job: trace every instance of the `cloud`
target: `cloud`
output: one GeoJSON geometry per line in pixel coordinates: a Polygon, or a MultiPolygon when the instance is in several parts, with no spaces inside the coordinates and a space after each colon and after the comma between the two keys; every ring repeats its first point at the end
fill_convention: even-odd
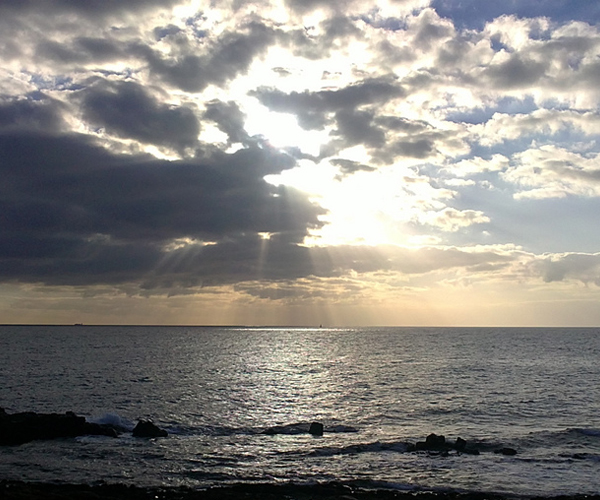
{"type": "Polygon", "coordinates": [[[364,143],[367,147],[375,148],[383,146],[385,142],[385,134],[381,129],[371,126],[375,114],[365,111],[356,111],[340,110],[335,114],[335,118],[337,126],[335,133],[340,135],[344,140],[344,145],[342,148],[364,143]]]}
{"type": "Polygon", "coordinates": [[[507,16],[496,19],[486,26],[485,32],[493,47],[495,43],[501,44],[490,63],[480,71],[470,73],[493,89],[513,92],[518,90],[529,91],[539,103],[560,100],[571,103],[580,108],[593,108],[598,97],[598,92],[592,81],[597,72],[597,52],[600,42],[600,34],[596,26],[580,22],[570,22],[561,26],[553,26],[543,19],[520,19],[514,16],[507,16]]]}
{"type": "Polygon", "coordinates": [[[454,232],[470,226],[474,224],[490,223],[490,218],[480,211],[472,210],[459,210],[448,207],[438,212],[424,212],[419,218],[419,223],[436,227],[446,232],[454,232]]]}
{"type": "Polygon", "coordinates": [[[180,54],[170,54],[168,58],[147,45],[139,45],[133,49],[138,56],[144,58],[149,65],[151,75],[159,78],[165,83],[188,92],[199,92],[205,89],[209,84],[222,85],[248,70],[254,58],[262,54],[268,47],[276,42],[277,33],[263,23],[253,21],[245,25],[237,26],[235,31],[227,31],[209,45],[208,49],[202,45],[179,48],[180,54]]]}
{"type": "Polygon", "coordinates": [[[362,171],[371,172],[377,169],[371,166],[359,163],[354,161],[342,159],[331,159],[330,163],[339,167],[340,171],[340,176],[342,177],[353,174],[362,171]]]}
{"type": "Polygon", "coordinates": [[[255,97],[265,106],[273,111],[296,114],[302,127],[306,129],[322,129],[331,119],[330,114],[344,110],[347,112],[360,106],[371,104],[380,104],[403,95],[404,91],[395,83],[393,78],[385,77],[378,77],[364,80],[337,90],[325,90],[313,92],[309,91],[285,93],[274,88],[262,87],[249,94],[255,97]]]}
{"type": "Polygon", "coordinates": [[[275,233],[284,246],[295,247],[311,229],[322,225],[318,218],[322,210],[292,188],[276,187],[264,181],[263,176],[293,167],[294,160],[282,153],[256,147],[231,154],[217,153],[209,157],[184,161],[161,161],[146,155],[116,155],[96,146],[83,135],[53,136],[30,132],[7,132],[0,135],[0,167],[4,182],[0,191],[3,237],[0,248],[2,274],[5,279],[56,283],[115,282],[139,280],[166,256],[178,254],[166,250],[171,242],[183,239],[217,242],[219,256],[225,255],[226,242],[243,247],[247,241],[259,241],[258,233],[275,233]]]}
{"type": "Polygon", "coordinates": [[[594,284],[600,287],[600,254],[568,253],[542,257],[534,263],[535,270],[541,274],[545,282],[553,282],[569,280],[575,280],[580,281],[586,284],[594,284]]]}
{"type": "Polygon", "coordinates": [[[574,195],[586,197],[595,197],[600,196],[600,155],[596,153],[585,156],[549,145],[519,153],[513,156],[514,165],[502,174],[503,179],[516,185],[519,189],[515,194],[515,198],[535,198],[533,199],[564,197],[570,195],[574,195]]]}
{"type": "Polygon", "coordinates": [[[495,154],[488,159],[484,159],[480,157],[475,157],[467,159],[461,160],[458,162],[447,166],[446,169],[451,171],[456,175],[460,177],[465,177],[477,174],[491,172],[497,172],[505,170],[509,165],[509,159],[504,156],[499,154],[495,154]]]}
{"type": "Polygon", "coordinates": [[[491,65],[482,72],[484,82],[495,88],[507,90],[530,87],[539,82],[544,76],[548,67],[548,63],[531,59],[525,59],[519,53],[508,56],[506,59],[491,65]]]}
{"type": "Polygon", "coordinates": [[[218,100],[214,100],[207,103],[203,118],[210,120],[216,123],[221,131],[227,134],[229,140],[229,144],[238,143],[246,143],[249,137],[244,127],[245,119],[245,115],[234,101],[224,102],[218,100]]]}
{"type": "Polygon", "coordinates": [[[37,44],[36,49],[36,56],[45,63],[52,62],[56,62],[64,64],[79,64],[98,63],[116,61],[126,58],[126,54],[122,49],[117,42],[104,38],[84,37],[80,37],[73,40],[70,46],[64,43],[49,39],[40,40],[37,44]]]}
{"type": "Polygon", "coordinates": [[[575,110],[545,109],[537,109],[529,113],[496,113],[485,123],[471,127],[470,131],[477,136],[479,143],[486,146],[492,146],[507,141],[515,141],[524,139],[533,140],[542,137],[547,141],[550,136],[555,140],[560,140],[559,134],[571,131],[585,137],[593,138],[598,136],[597,130],[600,125],[600,114],[592,111],[582,112],[575,110]]]}
{"type": "Polygon", "coordinates": [[[38,13],[47,14],[47,13],[58,14],[74,13],[80,15],[93,17],[107,15],[115,15],[126,12],[138,12],[150,9],[161,8],[167,8],[180,2],[180,0],[122,0],[118,2],[107,2],[103,0],[88,0],[85,2],[74,2],[70,0],[46,0],[40,3],[34,0],[20,0],[18,1],[8,0],[0,2],[0,12],[12,15],[18,15],[34,13],[38,13]]]}
{"type": "Polygon", "coordinates": [[[180,151],[187,147],[196,146],[200,129],[198,120],[190,107],[182,106],[172,106],[164,104],[150,94],[146,88],[134,82],[117,82],[101,81],[82,92],[82,109],[84,118],[91,123],[119,136],[158,146],[166,146],[180,151]]]}
{"type": "Polygon", "coordinates": [[[20,99],[22,100],[8,99],[0,102],[0,130],[5,131],[29,131],[33,130],[42,131],[51,130],[57,132],[64,129],[66,125],[63,119],[63,107],[61,103],[41,95],[36,98],[20,99]]]}

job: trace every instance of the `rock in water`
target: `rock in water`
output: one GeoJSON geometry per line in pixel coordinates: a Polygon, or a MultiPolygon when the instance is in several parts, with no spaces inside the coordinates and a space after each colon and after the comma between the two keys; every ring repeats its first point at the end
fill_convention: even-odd
{"type": "Polygon", "coordinates": [[[140,420],[133,430],[131,434],[135,437],[147,437],[151,438],[158,437],[167,437],[169,433],[165,430],[161,429],[152,422],[147,420],[140,420]]]}
{"type": "Polygon", "coordinates": [[[504,448],[494,450],[494,453],[509,456],[513,456],[517,454],[517,452],[515,449],[507,447],[502,447],[504,448]]]}
{"type": "Polygon", "coordinates": [[[467,443],[466,440],[462,439],[461,437],[457,437],[456,441],[455,446],[454,446],[457,451],[464,451],[466,448],[467,443]]]}
{"type": "Polygon", "coordinates": [[[446,443],[445,436],[441,435],[436,435],[434,432],[426,437],[426,441],[425,441],[428,446],[433,449],[445,447],[446,443]]]}
{"type": "Polygon", "coordinates": [[[86,435],[97,435],[117,437],[117,432],[112,428],[87,422],[84,417],[80,417],[71,412],[63,414],[41,414],[30,412],[8,414],[3,409],[0,413],[0,445],[19,445],[32,441],[74,437],[86,435]]]}
{"type": "Polygon", "coordinates": [[[455,451],[460,454],[462,453],[474,455],[479,455],[479,450],[473,447],[469,447],[465,439],[457,437],[455,443],[447,442],[445,436],[432,433],[426,437],[426,440],[418,442],[414,445],[410,445],[407,449],[407,451],[423,451],[432,452],[438,454],[447,454],[452,451],[455,451]]]}
{"type": "Polygon", "coordinates": [[[312,422],[309,428],[309,433],[316,436],[322,436],[324,431],[324,427],[322,423],[316,422],[312,422]]]}

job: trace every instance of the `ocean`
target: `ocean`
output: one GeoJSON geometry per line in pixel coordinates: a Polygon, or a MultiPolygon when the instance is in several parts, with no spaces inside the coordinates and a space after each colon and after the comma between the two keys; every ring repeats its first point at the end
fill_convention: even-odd
{"type": "Polygon", "coordinates": [[[334,481],[371,487],[407,490],[478,491],[522,495],[600,494],[600,328],[289,328],[98,326],[1,326],[0,331],[0,405],[9,413],[28,411],[62,413],[70,410],[92,422],[117,424],[125,432],[118,438],[88,436],[0,447],[0,479],[65,483],[122,483],[143,486],[188,486],[196,488],[243,483],[287,483],[309,484],[334,481]],[[461,437],[480,454],[415,452],[408,447],[432,433],[444,435],[449,442],[461,437]],[[129,432],[140,418],[150,419],[170,433],[167,438],[134,438],[129,432]],[[306,433],[306,426],[315,421],[325,424],[323,437],[306,433]],[[514,457],[495,452],[503,447],[516,450],[514,457]]]}

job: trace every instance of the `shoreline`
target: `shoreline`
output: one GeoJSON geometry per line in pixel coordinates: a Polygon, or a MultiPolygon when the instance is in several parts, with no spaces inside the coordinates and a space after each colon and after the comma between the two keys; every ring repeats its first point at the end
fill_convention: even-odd
{"type": "Polygon", "coordinates": [[[407,491],[401,490],[364,488],[356,485],[336,482],[311,485],[287,483],[283,484],[262,483],[240,484],[200,489],[182,486],[144,487],[119,483],[91,485],[81,484],[64,484],[7,480],[0,480],[0,497],[4,500],[81,500],[85,499],[102,500],[257,500],[330,500],[338,499],[349,500],[528,500],[600,500],[600,494],[585,494],[546,496],[529,496],[507,495],[496,493],[423,490],[407,491]]]}

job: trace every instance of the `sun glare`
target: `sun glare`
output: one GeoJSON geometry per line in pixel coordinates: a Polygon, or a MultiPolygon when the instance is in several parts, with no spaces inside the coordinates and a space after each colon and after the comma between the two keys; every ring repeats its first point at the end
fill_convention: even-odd
{"type": "Polygon", "coordinates": [[[323,131],[307,131],[300,127],[295,116],[291,114],[274,112],[270,111],[265,107],[259,104],[252,104],[250,110],[247,110],[247,118],[245,124],[246,130],[251,136],[258,135],[262,136],[275,148],[297,147],[304,153],[313,156],[318,156],[322,145],[328,140],[328,133],[323,131]]]}
{"type": "Polygon", "coordinates": [[[318,164],[308,160],[301,160],[298,167],[277,175],[267,176],[265,180],[276,185],[288,185],[307,192],[313,200],[328,211],[321,219],[326,224],[321,229],[313,231],[305,241],[305,245],[365,244],[369,245],[388,244],[410,244],[413,234],[409,226],[410,221],[415,219],[421,202],[405,189],[404,172],[402,168],[391,168],[386,171],[372,172],[358,172],[346,177],[340,177],[339,170],[331,164],[325,162],[318,164]]]}

